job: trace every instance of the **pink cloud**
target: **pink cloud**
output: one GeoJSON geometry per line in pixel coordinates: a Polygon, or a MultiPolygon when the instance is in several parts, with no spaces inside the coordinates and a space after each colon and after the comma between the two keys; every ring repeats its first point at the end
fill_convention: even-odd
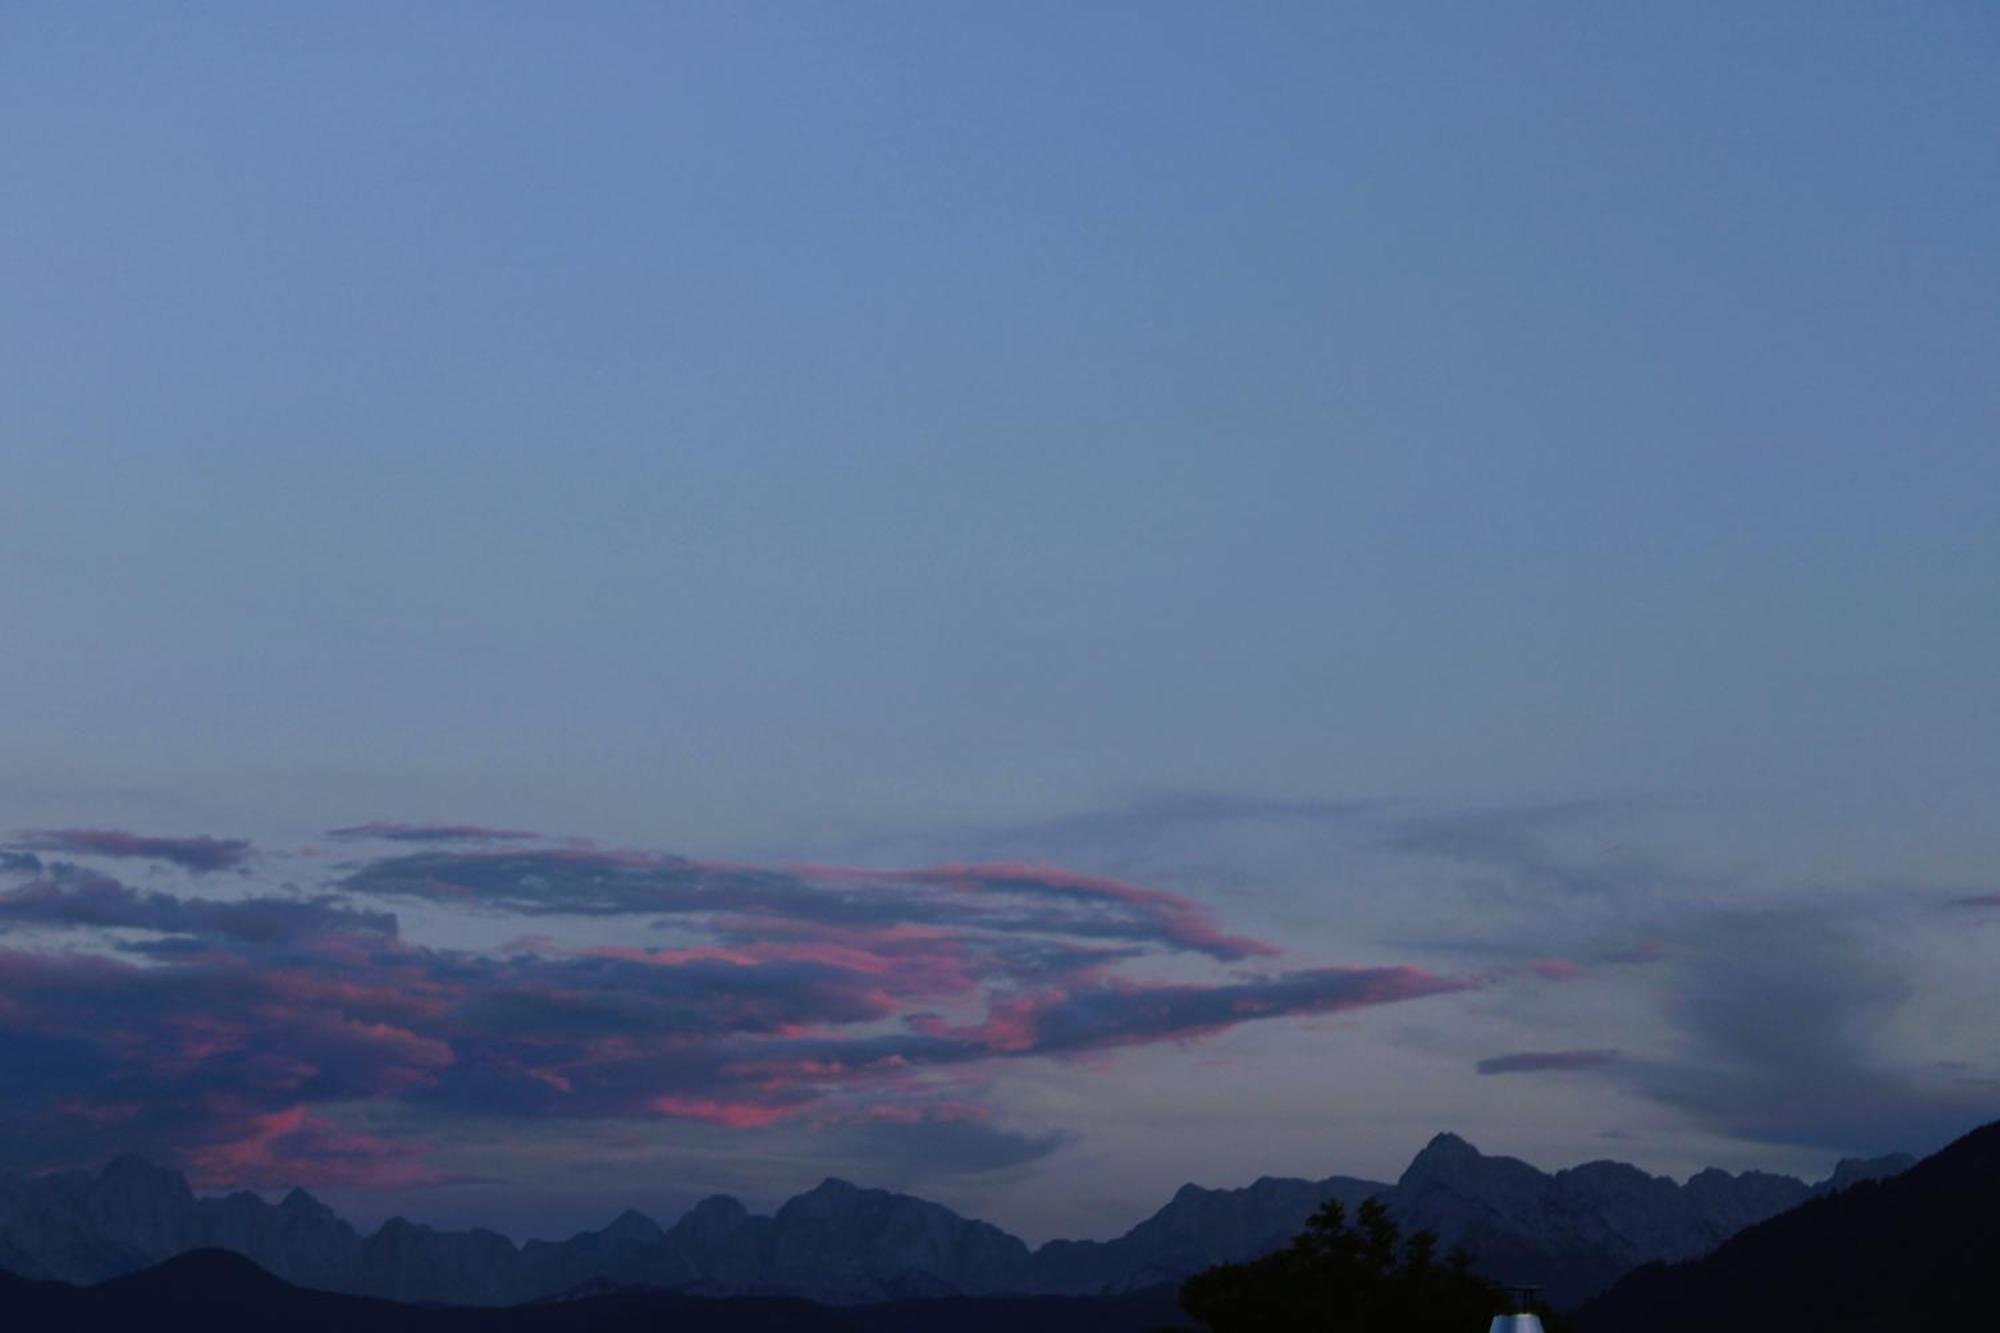
{"type": "Polygon", "coordinates": [[[981,893],[1030,891],[1085,901],[1096,899],[1134,907],[1159,927],[1163,937],[1185,948],[1226,960],[1275,956],[1282,952],[1276,946],[1244,936],[1230,935],[1220,930],[1206,911],[1188,899],[1169,892],[1107,878],[1076,873],[1056,866],[1017,862],[949,864],[917,870],[891,873],[883,877],[895,882],[946,885],[968,892],[981,893]]]}
{"type": "Polygon", "coordinates": [[[732,1128],[765,1128],[794,1113],[793,1109],[745,1101],[733,1101],[668,1094],[649,1099],[648,1108],[659,1114],[676,1118],[691,1119],[732,1128]]]}
{"type": "Polygon", "coordinates": [[[7,1126],[29,1132],[101,1135],[108,1147],[180,1158],[207,1184],[412,1180],[424,1169],[418,1149],[342,1129],[338,1107],[420,1107],[432,1126],[454,1117],[548,1122],[693,1121],[749,1132],[790,1124],[909,1125],[965,1138],[984,1078],[997,1061],[1099,1061],[1128,1046],[1193,1041],[1257,1020],[1332,1014],[1451,993],[1478,983],[1406,967],[1306,968],[1257,975],[1221,974],[1214,963],[1269,959],[1275,947],[1224,931],[1200,906],[1176,894],[1046,866],[999,862],[896,872],[738,868],[645,854],[572,849],[409,853],[345,869],[344,894],[230,901],[137,894],[112,880],[42,876],[0,903],[40,926],[82,930],[118,956],[0,951],[0,1043],[50,1055],[27,1062],[7,1126]],[[418,946],[401,937],[395,916],[365,906],[382,894],[519,914],[614,917],[616,929],[593,945],[522,936],[498,952],[418,946]],[[135,925],[172,932],[172,939],[104,945],[104,927],[135,925]],[[1155,963],[1172,959],[1181,979],[1161,981],[1155,963]]]}
{"type": "Polygon", "coordinates": [[[432,1183],[442,1178],[422,1163],[418,1150],[412,1144],[339,1129],[301,1104],[247,1118],[236,1137],[195,1149],[184,1157],[191,1182],[200,1187],[238,1187],[246,1184],[317,1187],[336,1186],[393,1187],[432,1183]]]}

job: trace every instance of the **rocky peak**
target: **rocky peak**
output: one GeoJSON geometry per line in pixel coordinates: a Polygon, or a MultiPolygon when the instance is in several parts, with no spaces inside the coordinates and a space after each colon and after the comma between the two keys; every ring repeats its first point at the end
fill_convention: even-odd
{"type": "Polygon", "coordinates": [[[333,1209],[301,1187],[295,1187],[284,1196],[279,1205],[283,1213],[291,1217],[333,1220],[335,1216],[333,1209]]]}
{"type": "Polygon", "coordinates": [[[1435,1178],[1459,1176],[1478,1165],[1483,1157],[1472,1144],[1455,1134],[1445,1132],[1435,1135],[1412,1160],[1397,1183],[1404,1184],[1435,1178]]]}
{"type": "Polygon", "coordinates": [[[371,1244],[379,1246],[396,1245],[408,1245],[432,1234],[432,1228],[412,1221],[400,1215],[386,1219],[369,1238],[371,1244]]]}
{"type": "Polygon", "coordinates": [[[1397,1190],[1407,1195],[1420,1190],[1441,1188],[1463,1193],[1517,1192],[1547,1185],[1549,1178],[1528,1164],[1510,1157],[1490,1157],[1456,1134],[1439,1133],[1415,1156],[1397,1183],[1397,1190]]]}
{"type": "Polygon", "coordinates": [[[811,1190],[792,1198],[780,1207],[776,1216],[780,1224],[824,1221],[835,1218],[850,1218],[863,1211],[872,1216],[896,1212],[912,1207],[923,1208],[938,1207],[917,1199],[883,1190],[863,1188],[841,1179],[829,1177],[811,1190]]]}
{"type": "Polygon", "coordinates": [[[743,1203],[731,1196],[718,1194],[706,1197],[699,1202],[684,1216],[683,1221],[697,1221],[707,1224],[741,1222],[749,1217],[748,1209],[743,1203]]]}
{"type": "Polygon", "coordinates": [[[1817,1194],[1837,1193],[1863,1181],[1886,1179],[1902,1174],[1916,1164],[1916,1158],[1904,1153],[1896,1153],[1873,1158],[1843,1158],[1837,1164],[1832,1175],[1814,1189],[1817,1194]]]}
{"type": "Polygon", "coordinates": [[[113,1193],[123,1197],[149,1197],[157,1199],[192,1202],[194,1196],[186,1181],[179,1173],[166,1169],[135,1155],[125,1154],[112,1159],[98,1174],[95,1184],[100,1192],[113,1193]]]}
{"type": "Polygon", "coordinates": [[[650,1244],[663,1238],[665,1233],[653,1219],[631,1208],[621,1213],[599,1233],[604,1240],[623,1245],[637,1245],[650,1244]]]}

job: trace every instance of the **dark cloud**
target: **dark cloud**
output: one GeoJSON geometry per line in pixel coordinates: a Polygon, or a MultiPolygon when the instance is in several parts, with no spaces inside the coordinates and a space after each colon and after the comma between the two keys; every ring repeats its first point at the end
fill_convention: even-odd
{"type": "Polygon", "coordinates": [[[857,924],[896,920],[895,904],[858,891],[820,891],[787,873],[754,868],[705,864],[677,857],[563,849],[546,851],[426,852],[386,858],[361,866],[342,882],[348,892],[427,899],[465,908],[485,908],[530,915],[635,916],[685,913],[720,913],[798,915],[857,924]]]}
{"type": "Polygon", "coordinates": [[[1631,945],[1607,951],[1599,955],[1599,962],[1618,964],[1641,965],[1662,962],[1668,955],[1665,944],[1658,940],[1645,940],[1631,945]]]}
{"type": "Polygon", "coordinates": [[[1009,1171],[1041,1161],[1073,1140],[1066,1132],[1024,1133],[997,1126],[978,1108],[951,1105],[925,1108],[909,1114],[878,1114],[829,1129],[829,1148],[862,1164],[870,1178],[893,1188],[908,1188],[942,1178],[1009,1171]]]}
{"type": "Polygon", "coordinates": [[[1136,985],[1108,982],[996,1005],[982,1026],[969,1031],[983,1049],[1033,1054],[1060,1054],[1195,1037],[1255,1019],[1327,1013],[1469,989],[1471,981],[1439,977],[1414,967],[1313,969],[1254,980],[1214,985],[1136,985]]]}
{"type": "Polygon", "coordinates": [[[0,893],[0,925],[128,928],[254,944],[280,944],[304,935],[349,931],[394,935],[398,924],[394,914],[356,910],[329,896],[306,898],[251,897],[231,900],[184,898],[160,892],[140,892],[109,877],[75,867],[59,866],[28,882],[0,893]]]}
{"type": "Polygon", "coordinates": [[[0,873],[21,874],[33,874],[41,872],[44,867],[41,859],[32,853],[0,849],[0,873]]]}
{"type": "MultiPolygon", "coordinates": [[[[1796,890],[1765,884],[1741,874],[1704,874],[1651,855],[1610,834],[1613,824],[1641,808],[1630,803],[1583,801],[1535,806],[1395,815],[1384,821],[1383,849],[1460,868],[1466,905],[1451,918],[1480,928],[1434,946],[1517,954],[1560,947],[1603,964],[1652,965],[1647,990],[1673,1034],[1673,1055],[1652,1054],[1632,1043],[1618,1059],[1567,1067],[1617,1081],[1726,1138],[1860,1154],[1936,1146],[1991,1114],[1961,1087],[1899,1057],[1897,1025],[1929,984],[1923,967],[1898,949],[1923,906],[1942,896],[1796,890]],[[1733,907],[1763,898],[1768,908],[1733,907]]],[[[1958,898],[1963,909],[2000,905],[2000,896],[1958,898]]]]}
{"type": "MultiPolygon", "coordinates": [[[[380,973],[365,980],[250,966],[232,959],[139,966],[99,957],[0,951],[0,1125],[8,1154],[20,1161],[113,1147],[157,1154],[188,1163],[217,1162],[270,1145],[281,1127],[306,1131],[315,1105],[395,1095],[433,1075],[453,1058],[447,1043],[417,1033],[409,1023],[426,1002],[380,973]]],[[[408,1155],[385,1149],[387,1159],[400,1161],[408,1155]]]]}
{"type": "Polygon", "coordinates": [[[348,892],[405,897],[532,915],[731,917],[739,923],[733,933],[753,938],[803,922],[818,927],[858,928],[918,924],[991,933],[1056,935],[1169,947],[1229,961],[1277,952],[1271,945],[1220,931],[1203,908],[1178,894],[1047,866],[1012,863],[940,866],[907,871],[880,871],[841,867],[761,868],[571,848],[545,851],[474,853],[430,852],[389,858],[362,866],[342,883],[348,892]]]}
{"type": "Polygon", "coordinates": [[[414,843],[454,843],[534,840],[542,836],[533,832],[468,824],[426,824],[389,821],[373,821],[367,823],[328,830],[324,836],[341,840],[377,840],[414,843]]]}
{"type": "Polygon", "coordinates": [[[1170,791],[1149,793],[1130,800],[1055,817],[999,827],[961,830],[953,835],[957,845],[974,844],[990,850],[996,859],[1059,856],[1082,852],[1121,859],[1167,840],[1212,834],[1234,825],[1302,824],[1345,829],[1357,827],[1392,807],[1380,799],[1333,800],[1212,791],[1170,791]]]}
{"type": "Polygon", "coordinates": [[[1519,1052],[1486,1058],[1477,1062],[1477,1072],[1482,1075],[1493,1075],[1524,1072],[1570,1071],[1599,1068],[1617,1062],[1621,1053],[1616,1050],[1572,1050],[1568,1051],[1519,1052]]]}
{"type": "Polygon", "coordinates": [[[121,830],[97,828],[30,830],[17,836],[15,848],[31,851],[164,861],[198,874],[237,867],[249,859],[253,848],[247,840],[202,836],[172,837],[140,835],[121,830]]]}
{"type": "Polygon", "coordinates": [[[2000,893],[1965,896],[1952,900],[1955,906],[1971,908],[2000,908],[2000,893]]]}
{"type": "Polygon", "coordinates": [[[618,961],[582,972],[572,961],[527,967],[516,985],[462,1007],[453,1028],[473,1055],[444,1073],[419,1099],[475,1112],[593,1115],[655,1112],[725,1124],[764,1125],[856,1090],[900,1096],[912,1074],[997,1059],[1073,1055],[1127,1046],[1194,1039],[1257,1019],[1335,1012],[1462,990],[1470,985],[1410,968],[1323,969],[1213,986],[1104,983],[992,996],[978,1020],[959,1024],[889,1002],[883,991],[830,968],[805,967],[741,974],[702,960],[657,970],[618,961]],[[896,1017],[905,1029],[884,1034],[796,1037],[798,1025],[861,1025],[896,1017]],[[665,1032],[672,1039],[650,1049],[632,1033],[665,1032]],[[612,1044],[621,1059],[593,1058],[599,1043],[612,1044]]]}
{"type": "Polygon", "coordinates": [[[1920,968],[1887,940],[1879,922],[1857,909],[1831,903],[1762,909],[1713,911],[1687,917],[1674,943],[1672,981],[1666,1011],[1687,1054],[1669,1059],[1630,1054],[1606,1072],[1728,1137],[1856,1154],[1929,1150],[1991,1115],[1973,1091],[1898,1057],[1895,1023],[1919,989],[1920,968]]]}

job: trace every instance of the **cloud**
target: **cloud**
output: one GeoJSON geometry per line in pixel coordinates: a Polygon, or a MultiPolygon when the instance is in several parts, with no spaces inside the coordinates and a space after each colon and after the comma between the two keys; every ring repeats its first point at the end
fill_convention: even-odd
{"type": "Polygon", "coordinates": [[[542,836],[529,831],[490,827],[472,824],[426,824],[389,821],[374,821],[366,823],[328,830],[324,836],[340,840],[378,840],[414,843],[454,843],[534,840],[542,836]]]}
{"type": "Polygon", "coordinates": [[[1168,947],[1227,961],[1277,954],[1272,944],[1223,932],[1202,907],[1179,894],[1048,866],[1014,863],[945,865],[901,872],[822,866],[767,868],[692,861],[684,858],[568,848],[543,851],[471,853],[431,852],[388,858],[355,870],[341,885],[347,892],[420,899],[532,915],[694,917],[730,916],[740,922],[742,936],[761,935],[771,921],[849,927],[924,924],[1012,935],[1058,935],[1168,947]]]}
{"type": "Polygon", "coordinates": [[[1888,942],[1880,922],[1859,908],[1832,902],[1706,912],[1686,918],[1675,940],[1666,1014],[1685,1053],[1668,1058],[1632,1054],[1607,1071],[1648,1097],[1732,1138],[1850,1153],[1929,1150],[1991,1116],[1991,1103],[1928,1067],[1900,1059],[1894,1023],[1924,979],[1917,964],[1888,942]]]}
{"type": "Polygon", "coordinates": [[[185,1163],[190,1181],[198,1187],[324,1188],[337,1186],[379,1188],[437,1183],[442,1176],[423,1163],[420,1145],[345,1129],[301,1104],[247,1118],[238,1137],[198,1148],[186,1155],[185,1163]]]}
{"type": "Polygon", "coordinates": [[[1067,1132],[1025,1133],[997,1126],[981,1107],[948,1102],[907,1108],[892,1105],[827,1128],[830,1148],[868,1165],[871,1176],[896,1189],[942,1178],[1010,1171],[1041,1161],[1074,1140],[1067,1132]]]}
{"type": "MultiPolygon", "coordinates": [[[[1099,915],[1088,922],[1071,919],[1067,928],[1079,931],[1100,930],[1117,935],[1116,920],[1130,920],[1143,927],[1135,935],[1226,961],[1279,954],[1277,946],[1220,931],[1203,909],[1180,895],[1099,876],[1082,875],[1053,866],[1016,862],[942,866],[883,875],[885,882],[943,887],[1002,901],[1021,898],[1080,907],[1099,915]]],[[[850,871],[845,874],[866,878],[869,872],[850,871]]]]}
{"type": "Polygon", "coordinates": [[[1274,797],[1260,794],[1216,791],[1155,791],[1120,802],[1049,818],[1003,826],[955,830],[951,838],[956,845],[986,848],[998,860],[1085,854],[1125,862],[1149,860],[1148,851],[1167,841],[1182,846],[1189,841],[1241,828],[1263,830],[1290,825],[1349,831],[1386,812],[1392,803],[1378,799],[1339,800],[1274,797]]]}
{"type": "Polygon", "coordinates": [[[100,828],[30,830],[17,835],[16,850],[164,861],[198,874],[237,867],[249,859],[253,848],[247,840],[203,836],[173,837],[140,835],[121,830],[100,828]]]}
{"type": "Polygon", "coordinates": [[[272,1115],[307,1114],[299,1109],[397,1095],[428,1079],[453,1059],[448,1042],[416,1030],[416,1022],[434,1003],[421,986],[399,985],[389,969],[363,976],[254,966],[229,957],[140,965],[89,955],[49,955],[0,949],[0,1050],[0,1120],[8,1155],[19,1161],[66,1160],[91,1147],[153,1153],[188,1163],[219,1162],[272,1132],[272,1115]]]}
{"type": "Polygon", "coordinates": [[[1599,1068],[1613,1063],[1620,1058],[1621,1052],[1607,1049],[1511,1053],[1479,1060],[1476,1067],[1480,1075],[1493,1075],[1522,1072],[1571,1071],[1599,1068]]]}
{"type": "Polygon", "coordinates": [[[1438,976],[1414,967],[1310,969],[1256,980],[1213,985],[1137,985],[1117,980],[1025,997],[993,1007],[982,1024],[965,1030],[933,1025],[933,1033],[971,1041],[981,1053],[1064,1054],[1198,1037],[1257,1019],[1330,1013],[1471,989],[1475,982],[1438,976]]]}
{"type": "Polygon", "coordinates": [[[1965,896],[1952,900],[1954,906],[1972,908],[2000,908],[2000,893],[1965,896]]]}
{"type": "Polygon", "coordinates": [[[0,894],[0,928],[36,928],[38,947],[0,951],[0,1153],[23,1165],[73,1159],[85,1142],[174,1159],[214,1185],[293,1180],[411,1182],[429,1168],[411,1139],[347,1129],[358,1108],[406,1108],[429,1124],[630,1122],[823,1136],[850,1155],[928,1156],[930,1172],[1006,1170],[1053,1152],[1062,1135],[994,1126],[975,1102],[987,1070],[1009,1060],[1078,1058],[1136,1045],[1192,1041],[1261,1019],[1341,1012],[1450,993],[1476,984],[1407,967],[1308,967],[1213,974],[1218,965],[1268,968],[1272,945],[1226,931],[1193,900],[1145,886],[1026,863],[949,864],[902,871],[814,867],[768,868],[569,847],[551,851],[420,851],[363,862],[322,892],[216,898],[143,891],[78,865],[51,866],[0,894]],[[405,939],[383,899],[424,901],[430,930],[457,914],[567,922],[556,939],[526,937],[495,951],[405,939]]]}
{"type": "Polygon", "coordinates": [[[1467,867],[1488,877],[1488,885],[1516,898],[1617,899],[1651,887],[1660,879],[1662,868],[1627,847],[1612,845],[1589,857],[1565,856],[1554,849],[1552,834],[1586,825],[1629,807],[1608,801],[1574,800],[1538,804],[1411,814],[1390,822],[1379,840],[1383,849],[1397,854],[1437,859],[1467,867]]]}
{"type": "Polygon", "coordinates": [[[222,938],[244,944],[277,944],[308,934],[351,930],[394,936],[398,927],[394,914],[353,909],[329,896],[306,898],[251,897],[231,900],[185,899],[164,893],[138,891],[112,878],[74,867],[56,867],[36,879],[0,893],[0,928],[10,925],[143,929],[173,935],[222,938]]]}

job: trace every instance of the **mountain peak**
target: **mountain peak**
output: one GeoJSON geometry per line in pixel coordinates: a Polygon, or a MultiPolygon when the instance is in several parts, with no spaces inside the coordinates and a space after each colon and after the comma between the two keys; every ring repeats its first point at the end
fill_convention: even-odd
{"type": "Polygon", "coordinates": [[[1446,1154],[1457,1157],[1476,1158],[1481,1155],[1478,1148],[1462,1137],[1447,1130],[1434,1135],[1419,1155],[1432,1154],[1446,1154]]]}
{"type": "Polygon", "coordinates": [[[136,1154],[126,1153],[111,1158],[99,1172],[99,1180],[138,1180],[179,1182],[183,1179],[176,1173],[136,1154]]]}
{"type": "Polygon", "coordinates": [[[301,1215],[330,1215],[333,1210],[302,1187],[293,1187],[280,1202],[279,1207],[287,1213],[301,1215]]]}
{"type": "Polygon", "coordinates": [[[192,1191],[180,1174],[133,1154],[123,1154],[110,1160],[97,1175],[96,1182],[99,1187],[108,1190],[154,1196],[168,1196],[193,1200],[192,1191]]]}
{"type": "Polygon", "coordinates": [[[376,1241],[396,1240],[405,1241],[412,1237],[434,1234],[433,1229],[425,1225],[413,1221],[400,1215],[395,1215],[382,1222],[372,1238],[376,1241]]]}
{"type": "Polygon", "coordinates": [[[630,1242],[650,1242],[665,1234],[654,1220],[634,1209],[627,1209],[614,1218],[603,1230],[602,1234],[609,1239],[630,1242]]]}
{"type": "Polygon", "coordinates": [[[1831,1176],[1818,1187],[1818,1192],[1825,1193],[1839,1192],[1864,1181],[1884,1179],[1899,1175],[1915,1165],[1916,1159],[1907,1153],[1896,1153],[1872,1158],[1843,1158],[1837,1164],[1831,1176]]]}
{"type": "Polygon", "coordinates": [[[1402,1182],[1460,1175],[1483,1160],[1483,1155],[1468,1141],[1453,1133],[1443,1132],[1434,1136],[1412,1160],[1403,1175],[1402,1182]]]}
{"type": "Polygon", "coordinates": [[[748,1216],[748,1209],[741,1201],[730,1195],[716,1194],[702,1199],[690,1210],[688,1216],[708,1218],[739,1218],[748,1216]]]}
{"type": "Polygon", "coordinates": [[[149,1268],[112,1279],[102,1286],[132,1292],[196,1291],[240,1293],[253,1290],[269,1290],[286,1286],[283,1282],[250,1258],[231,1250],[209,1247],[183,1252],[149,1268]]]}

